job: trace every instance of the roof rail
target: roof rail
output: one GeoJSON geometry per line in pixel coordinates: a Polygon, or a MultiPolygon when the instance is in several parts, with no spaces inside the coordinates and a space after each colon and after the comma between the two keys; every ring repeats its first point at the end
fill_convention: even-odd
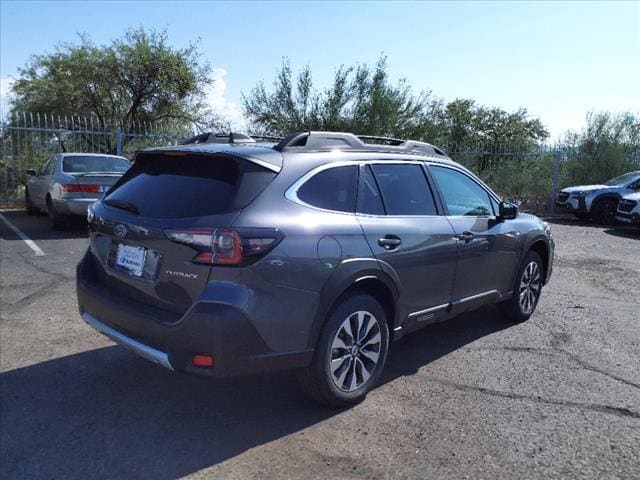
{"type": "Polygon", "coordinates": [[[180,143],[181,145],[194,144],[216,143],[229,144],[237,144],[256,143],[256,140],[268,139],[272,141],[275,140],[279,140],[279,138],[273,137],[266,137],[258,136],[252,137],[246,134],[236,132],[224,133],[207,132],[194,136],[180,143]]]}
{"type": "Polygon", "coordinates": [[[365,147],[364,143],[351,133],[333,132],[322,132],[310,131],[306,132],[296,132],[287,136],[273,148],[280,151],[286,148],[299,147],[309,150],[337,149],[346,148],[361,148],[365,147]]]}
{"type": "Polygon", "coordinates": [[[405,140],[395,138],[379,136],[357,135],[357,137],[367,144],[380,145],[400,146],[405,140]]]}
{"type": "Polygon", "coordinates": [[[405,140],[387,137],[360,135],[342,132],[328,132],[309,131],[305,132],[294,132],[283,139],[273,148],[279,151],[289,148],[300,148],[305,150],[352,149],[356,150],[394,152],[404,151],[434,155],[447,156],[442,150],[428,143],[412,140],[405,140]]]}

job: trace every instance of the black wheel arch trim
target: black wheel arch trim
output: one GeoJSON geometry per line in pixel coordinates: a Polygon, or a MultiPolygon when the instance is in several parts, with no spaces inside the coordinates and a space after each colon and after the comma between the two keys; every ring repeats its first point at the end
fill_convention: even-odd
{"type": "MultiPolygon", "coordinates": [[[[347,291],[361,282],[368,280],[374,280],[379,282],[387,288],[391,294],[394,304],[396,308],[400,290],[397,281],[385,271],[384,266],[377,260],[373,258],[363,258],[361,259],[348,259],[342,262],[326,283],[320,293],[319,307],[312,324],[308,347],[315,348],[321,330],[329,313],[339,298],[347,291]]],[[[396,318],[391,319],[394,326],[397,320],[397,307],[396,312],[396,318]]],[[[396,273],[391,270],[391,274],[396,273]]]]}
{"type": "Polygon", "coordinates": [[[548,271],[551,265],[552,259],[553,249],[550,242],[548,237],[542,234],[538,234],[527,240],[522,251],[516,271],[513,275],[517,275],[519,267],[525,257],[535,244],[542,241],[544,243],[547,250],[547,258],[541,260],[547,264],[542,266],[545,268],[545,283],[546,283],[548,271]]]}
{"type": "Polygon", "coordinates": [[[592,201],[591,204],[591,210],[593,210],[594,206],[600,201],[610,199],[619,201],[622,197],[623,196],[616,192],[608,192],[597,195],[592,201]]]}

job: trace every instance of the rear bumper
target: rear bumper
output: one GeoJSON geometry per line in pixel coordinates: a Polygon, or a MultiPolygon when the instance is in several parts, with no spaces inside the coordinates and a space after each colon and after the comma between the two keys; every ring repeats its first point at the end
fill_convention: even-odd
{"type": "Polygon", "coordinates": [[[156,307],[150,307],[122,296],[101,284],[95,271],[96,266],[92,255],[88,252],[77,267],[77,292],[80,314],[87,323],[117,343],[152,361],[172,370],[216,377],[223,377],[297,368],[305,366],[311,362],[313,350],[277,352],[270,349],[241,309],[230,304],[202,301],[197,302],[183,315],[166,312],[161,316],[156,307]],[[193,367],[192,361],[195,354],[214,356],[214,364],[212,368],[193,367]]]}
{"type": "Polygon", "coordinates": [[[113,329],[100,321],[85,311],[82,315],[83,320],[92,327],[112,340],[146,359],[159,364],[164,367],[173,370],[167,354],[148,346],[113,329]]]}
{"type": "Polygon", "coordinates": [[[86,216],[88,207],[92,204],[98,200],[97,196],[96,198],[77,198],[59,199],[55,201],[55,207],[58,212],[65,215],[71,215],[86,216]]]}

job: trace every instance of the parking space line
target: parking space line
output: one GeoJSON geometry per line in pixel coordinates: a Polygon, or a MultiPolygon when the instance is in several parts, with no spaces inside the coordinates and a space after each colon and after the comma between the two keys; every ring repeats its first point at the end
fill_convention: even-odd
{"type": "Polygon", "coordinates": [[[25,234],[14,225],[0,212],[0,219],[22,239],[34,252],[36,256],[44,256],[46,255],[42,249],[33,241],[25,234]]]}

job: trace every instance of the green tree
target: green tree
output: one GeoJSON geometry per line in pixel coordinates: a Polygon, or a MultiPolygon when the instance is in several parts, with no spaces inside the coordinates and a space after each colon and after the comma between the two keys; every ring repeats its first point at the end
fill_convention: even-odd
{"type": "MultiPolygon", "coordinates": [[[[195,43],[180,50],[169,45],[166,32],[147,31],[141,28],[130,30],[122,37],[102,46],[95,45],[88,36],[82,35],[78,44],[58,45],[53,53],[33,56],[24,68],[20,69],[20,76],[13,86],[14,98],[12,104],[12,112],[24,111],[55,114],[72,118],[77,116],[94,118],[103,125],[119,126],[125,133],[134,131],[138,124],[164,120],[177,128],[190,129],[193,122],[207,128],[218,123],[205,103],[205,87],[211,82],[210,67],[202,62],[195,43]]],[[[78,128],[71,121],[70,129],[78,128]]]]}
{"type": "Polygon", "coordinates": [[[591,112],[587,114],[585,127],[579,132],[572,131],[567,133],[563,144],[567,160],[563,165],[562,178],[562,184],[569,185],[592,183],[600,183],[628,171],[640,169],[640,115],[629,112],[616,113],[606,112],[591,112]]]}
{"type": "Polygon", "coordinates": [[[282,135],[297,130],[315,129],[348,131],[359,134],[386,136],[422,136],[427,129],[423,123],[432,121],[424,114],[429,110],[431,99],[429,91],[415,95],[405,79],[394,85],[388,79],[385,57],[381,57],[375,66],[361,65],[337,68],[331,86],[322,92],[315,91],[310,67],[306,66],[296,76],[292,71],[289,61],[285,59],[273,83],[273,88],[269,91],[261,81],[248,95],[243,95],[243,112],[256,130],[282,135]]]}
{"type": "MultiPolygon", "coordinates": [[[[244,113],[257,131],[281,135],[297,130],[313,129],[346,131],[360,134],[407,138],[426,141],[445,147],[452,153],[482,147],[488,151],[523,150],[548,137],[548,133],[539,119],[531,118],[524,108],[511,113],[498,108],[486,108],[469,99],[457,99],[448,103],[432,95],[431,91],[415,92],[405,78],[393,84],[388,77],[386,58],[382,55],[373,67],[366,65],[342,66],[336,70],[332,84],[325,91],[319,92],[313,88],[311,69],[308,65],[295,76],[288,61],[284,60],[270,91],[262,81],[247,95],[243,95],[244,113]]],[[[490,162],[491,158],[483,158],[478,162],[482,168],[490,162]]]]}

